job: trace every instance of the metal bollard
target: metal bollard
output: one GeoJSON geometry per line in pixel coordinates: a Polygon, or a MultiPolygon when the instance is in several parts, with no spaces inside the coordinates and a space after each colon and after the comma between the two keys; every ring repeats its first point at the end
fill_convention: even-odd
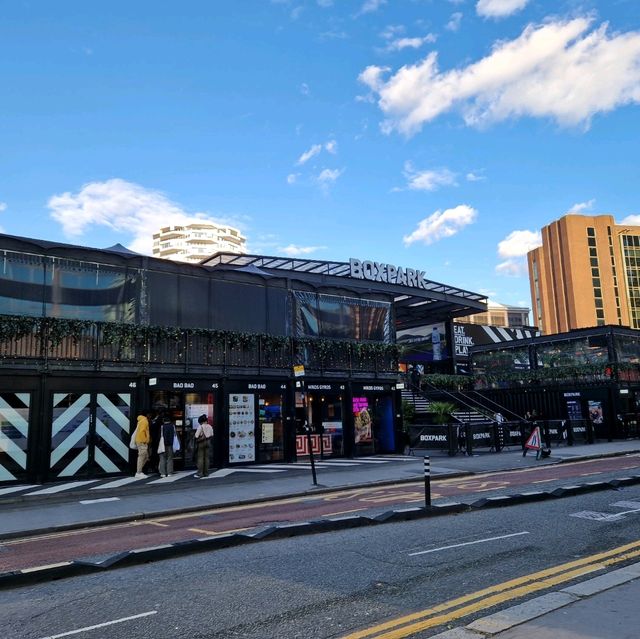
{"type": "Polygon", "coordinates": [[[431,506],[431,482],[430,459],[427,455],[424,458],[424,467],[425,501],[425,506],[430,509],[431,506]]]}

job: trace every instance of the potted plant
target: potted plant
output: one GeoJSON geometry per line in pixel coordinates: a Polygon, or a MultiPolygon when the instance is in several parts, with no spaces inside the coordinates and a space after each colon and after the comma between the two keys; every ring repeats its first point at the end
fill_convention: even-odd
{"type": "Polygon", "coordinates": [[[432,402],[429,406],[429,413],[434,414],[434,423],[440,425],[448,423],[449,419],[453,412],[457,409],[456,405],[450,402],[442,401],[435,402],[432,402]]]}

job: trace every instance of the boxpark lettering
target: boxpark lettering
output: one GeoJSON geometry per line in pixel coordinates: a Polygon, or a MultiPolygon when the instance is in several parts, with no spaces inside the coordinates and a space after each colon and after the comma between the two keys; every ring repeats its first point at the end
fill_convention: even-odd
{"type": "Polygon", "coordinates": [[[422,434],[424,435],[420,435],[420,441],[425,442],[447,442],[447,435],[443,434],[437,435],[428,435],[422,434]]]}
{"type": "Polygon", "coordinates": [[[426,289],[425,275],[424,271],[371,261],[362,261],[354,258],[350,258],[350,277],[357,279],[366,279],[366,280],[406,286],[414,288],[426,289]]]}

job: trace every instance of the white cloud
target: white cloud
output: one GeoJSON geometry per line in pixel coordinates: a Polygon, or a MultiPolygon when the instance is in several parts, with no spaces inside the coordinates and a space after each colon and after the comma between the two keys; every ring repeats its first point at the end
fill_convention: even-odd
{"type": "Polygon", "coordinates": [[[483,181],[487,178],[478,172],[468,172],[466,175],[466,180],[470,182],[474,182],[483,181]]]}
{"type": "Polygon", "coordinates": [[[387,0],[366,0],[360,9],[358,15],[370,13],[375,12],[383,5],[387,3],[387,0]]]}
{"type": "Polygon", "coordinates": [[[3,202],[0,202],[0,212],[2,212],[6,210],[7,208],[7,204],[3,202]]]}
{"type": "Polygon", "coordinates": [[[299,173],[292,173],[287,176],[287,182],[288,184],[292,184],[296,183],[297,180],[300,175],[299,173]]]}
{"type": "Polygon", "coordinates": [[[306,151],[300,156],[297,162],[298,165],[301,165],[305,163],[310,159],[317,155],[321,152],[323,148],[321,144],[314,144],[306,151]]]}
{"type": "Polygon", "coordinates": [[[450,17],[449,21],[444,28],[453,32],[457,32],[460,28],[463,15],[461,12],[454,12],[450,17]]]}
{"type": "Polygon", "coordinates": [[[389,40],[396,38],[400,35],[405,33],[406,29],[404,25],[389,25],[381,32],[380,36],[384,39],[389,40]]]}
{"type": "Polygon", "coordinates": [[[506,17],[523,9],[528,4],[529,0],[477,0],[476,9],[478,16],[496,18],[506,17]]]}
{"type": "Polygon", "coordinates": [[[389,68],[369,66],[359,75],[359,80],[377,95],[379,107],[386,116],[381,128],[387,133],[396,130],[406,135],[414,135],[426,123],[451,110],[460,109],[467,125],[477,126],[523,116],[552,118],[562,125],[588,127],[594,114],[608,112],[620,106],[640,103],[640,31],[609,34],[607,23],[593,30],[591,18],[578,18],[568,21],[550,21],[542,25],[530,25],[514,40],[497,42],[489,55],[465,67],[443,72],[439,71],[437,52],[432,52],[417,64],[402,67],[388,79],[384,77],[389,68]]]}
{"type": "Polygon", "coordinates": [[[617,224],[622,225],[640,226],[640,215],[636,214],[633,214],[628,216],[623,219],[617,224]]]}
{"type": "Polygon", "coordinates": [[[332,154],[336,154],[337,152],[337,144],[336,140],[331,140],[326,143],[325,143],[324,147],[326,151],[332,154]]]}
{"type": "Polygon", "coordinates": [[[320,186],[326,189],[338,179],[342,174],[344,170],[336,169],[323,169],[316,179],[320,186]]]}
{"type": "Polygon", "coordinates": [[[456,175],[447,168],[420,171],[416,170],[410,162],[406,162],[405,167],[404,174],[407,180],[407,187],[412,190],[434,191],[443,186],[451,186],[456,185],[456,175]]]}
{"type": "Polygon", "coordinates": [[[134,237],[128,247],[137,252],[152,254],[152,236],[161,226],[190,223],[205,220],[220,223],[226,223],[205,213],[187,213],[181,206],[167,198],[162,192],[145,188],[137,184],[120,179],[111,179],[103,182],[93,182],[86,184],[76,193],[67,192],[52,196],[46,204],[51,211],[51,217],[62,225],[65,235],[72,237],[80,237],[91,226],[101,226],[134,237]]]}
{"type": "Polygon", "coordinates": [[[531,250],[542,245],[542,240],[540,231],[521,230],[517,230],[512,232],[504,239],[498,243],[498,253],[500,257],[507,258],[525,256],[531,250]]]}
{"type": "Polygon", "coordinates": [[[591,200],[584,202],[573,204],[565,214],[579,214],[588,211],[592,210],[595,203],[595,199],[591,199],[591,200]]]}
{"type": "Polygon", "coordinates": [[[299,165],[305,164],[309,160],[320,153],[323,149],[332,154],[337,154],[337,141],[332,139],[324,144],[315,144],[313,145],[299,157],[296,164],[299,165]]]}
{"type": "Polygon", "coordinates": [[[302,255],[306,255],[317,251],[326,249],[326,246],[299,246],[292,244],[284,247],[280,247],[277,249],[279,253],[289,256],[294,257],[302,255]]]}
{"type": "Polygon", "coordinates": [[[309,96],[311,93],[309,86],[307,83],[302,83],[300,86],[300,93],[305,96],[309,96]]]}
{"type": "Polygon", "coordinates": [[[498,255],[505,260],[498,264],[495,269],[498,274],[510,276],[519,277],[527,274],[526,254],[531,250],[542,245],[541,231],[517,230],[512,232],[504,239],[498,243],[498,255]]]}
{"type": "Polygon", "coordinates": [[[460,205],[456,207],[444,211],[438,210],[428,217],[420,221],[416,229],[411,234],[404,236],[403,240],[404,244],[408,246],[416,242],[421,242],[427,245],[431,244],[441,239],[453,236],[465,227],[473,223],[477,219],[478,213],[475,209],[467,205],[460,205]]]}
{"type": "Polygon", "coordinates": [[[408,48],[416,49],[428,43],[434,43],[437,39],[435,35],[430,33],[423,37],[404,37],[393,40],[386,47],[388,51],[399,51],[408,48]]]}

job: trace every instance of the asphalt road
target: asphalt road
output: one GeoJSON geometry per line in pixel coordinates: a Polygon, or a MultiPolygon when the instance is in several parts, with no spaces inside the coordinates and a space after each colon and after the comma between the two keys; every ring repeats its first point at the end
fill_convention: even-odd
{"type": "MultiPolygon", "coordinates": [[[[355,513],[378,512],[399,506],[424,504],[424,483],[416,482],[389,486],[343,490],[318,495],[276,500],[269,502],[209,509],[205,511],[100,527],[47,534],[5,541],[0,546],[0,572],[40,566],[73,559],[101,559],[119,552],[237,531],[247,530],[280,523],[303,521],[355,513]]],[[[491,473],[465,478],[437,480],[433,482],[432,497],[434,503],[444,499],[470,500],[479,496],[514,493],[519,490],[544,487],[548,488],[578,480],[608,478],[622,475],[628,470],[637,470],[640,457],[634,456],[608,458],[507,472],[491,473]]]]}
{"type": "MultiPolygon", "coordinates": [[[[599,492],[560,500],[493,510],[474,511],[459,515],[266,542],[3,592],[0,601],[0,623],[3,639],[37,639],[68,636],[133,639],[141,638],[172,639],[177,637],[231,639],[356,638],[360,630],[441,604],[484,588],[491,588],[491,596],[474,597],[475,607],[462,623],[486,613],[485,604],[493,603],[492,612],[515,601],[501,583],[574,560],[581,564],[576,571],[561,574],[560,579],[598,574],[605,564],[584,558],[635,541],[640,556],[640,486],[613,491],[599,492]],[[78,633],[74,631],[96,625],[101,627],[78,633]]],[[[381,637],[427,637],[444,629],[435,625],[412,634],[375,634],[381,637]]],[[[545,591],[546,581],[539,579],[521,593],[525,597],[545,591]]],[[[612,554],[616,567],[632,560],[629,554],[612,554]]]]}

